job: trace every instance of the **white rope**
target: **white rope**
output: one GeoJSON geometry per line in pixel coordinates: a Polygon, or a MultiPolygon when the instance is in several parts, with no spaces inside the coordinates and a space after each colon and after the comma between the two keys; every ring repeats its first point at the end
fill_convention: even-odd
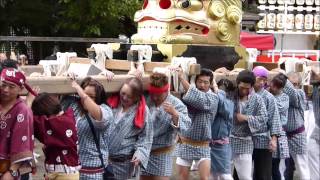
{"type": "Polygon", "coordinates": [[[96,62],[92,62],[92,64],[93,64],[101,70],[104,71],[105,69],[106,59],[112,59],[113,57],[113,50],[111,45],[107,44],[93,44],[92,43],[91,48],[94,48],[96,55],[96,62]]]}
{"type": "MultiPolygon", "coordinates": [[[[173,57],[171,63],[172,66],[177,68],[180,67],[181,67],[184,73],[184,77],[187,81],[189,80],[188,78],[190,69],[190,65],[195,64],[197,64],[197,62],[196,58],[192,57],[173,57]]],[[[173,77],[173,81],[174,91],[177,92],[184,92],[182,85],[179,83],[178,76],[178,72],[172,72],[173,77]]],[[[193,75],[190,80],[190,83],[193,84],[195,83],[195,75],[193,75]]]]}
{"type": "Polygon", "coordinates": [[[59,63],[58,68],[56,74],[58,76],[62,75],[63,74],[68,70],[70,62],[69,64],[69,61],[70,57],[77,57],[77,53],[75,52],[64,52],[66,53],[57,52],[56,57],[57,55],[57,62],[59,63]]]}
{"type": "Polygon", "coordinates": [[[130,50],[134,50],[138,51],[138,58],[139,62],[151,62],[152,54],[152,47],[149,45],[132,45],[130,48],[130,50]]]}

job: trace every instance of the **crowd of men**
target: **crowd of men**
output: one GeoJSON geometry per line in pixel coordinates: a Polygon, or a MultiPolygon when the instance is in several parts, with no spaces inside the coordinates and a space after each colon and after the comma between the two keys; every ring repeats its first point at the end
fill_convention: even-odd
{"type": "Polygon", "coordinates": [[[320,106],[319,87],[320,75],[313,71],[313,93],[311,98],[316,122],[316,128],[311,136],[310,145],[307,144],[304,113],[306,97],[301,87],[301,76],[294,72],[288,74],[280,73],[268,81],[269,72],[263,67],[257,66],[252,71],[246,70],[239,72],[235,83],[224,78],[215,83],[214,72],[208,69],[202,69],[200,74],[196,76],[195,83],[190,85],[181,68],[169,69],[177,72],[184,92],[180,99],[170,94],[170,80],[166,68],[156,68],[150,76],[150,83],[145,93],[142,81],[137,77],[129,77],[116,94],[107,95],[103,86],[91,77],[85,78],[79,85],[73,76],[71,85],[77,93],[73,95],[58,95],[39,92],[37,88],[32,89],[27,83],[24,74],[14,67],[3,67],[1,74],[0,95],[0,180],[18,179],[31,172],[34,167],[33,160],[34,137],[44,144],[46,179],[93,179],[141,179],[168,180],[172,176],[174,159],[179,180],[187,180],[193,164],[198,171],[200,179],[230,180],[234,179],[247,180],[280,180],[282,175],[288,180],[293,179],[294,165],[300,180],[319,179],[319,151],[313,151],[308,155],[308,145],[319,149],[320,106]],[[19,95],[24,87],[31,93],[24,101],[19,95]],[[286,170],[280,173],[279,165],[281,160],[286,160],[286,170]],[[309,164],[309,156],[317,157],[309,164]]]}

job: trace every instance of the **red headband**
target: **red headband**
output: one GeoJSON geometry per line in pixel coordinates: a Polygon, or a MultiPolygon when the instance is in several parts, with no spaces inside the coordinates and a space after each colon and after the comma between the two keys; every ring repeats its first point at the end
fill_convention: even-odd
{"type": "Polygon", "coordinates": [[[163,93],[168,92],[168,91],[170,87],[170,85],[168,84],[164,85],[166,86],[161,87],[157,87],[150,85],[149,86],[148,90],[150,94],[159,94],[163,93]]]}
{"type": "Polygon", "coordinates": [[[32,89],[26,82],[26,78],[22,72],[16,69],[12,68],[5,68],[7,69],[3,69],[1,73],[1,81],[6,81],[11,82],[21,87],[25,87],[27,91],[31,93],[32,95],[37,96],[37,92],[36,94],[32,89]]]}

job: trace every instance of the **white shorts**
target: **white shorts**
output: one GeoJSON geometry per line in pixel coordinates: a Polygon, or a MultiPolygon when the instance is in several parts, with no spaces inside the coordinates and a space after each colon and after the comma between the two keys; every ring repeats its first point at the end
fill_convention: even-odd
{"type": "Polygon", "coordinates": [[[192,166],[193,161],[195,161],[195,164],[197,168],[198,168],[201,162],[205,160],[209,160],[210,162],[210,158],[202,158],[199,160],[186,160],[179,157],[177,157],[176,162],[176,164],[181,166],[190,167],[192,166]]]}

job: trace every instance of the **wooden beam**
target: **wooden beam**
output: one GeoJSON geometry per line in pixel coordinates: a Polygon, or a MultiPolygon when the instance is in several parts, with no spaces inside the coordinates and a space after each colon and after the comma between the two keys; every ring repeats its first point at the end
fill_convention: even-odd
{"type": "Polygon", "coordinates": [[[130,61],[122,60],[106,60],[106,69],[113,70],[129,71],[131,66],[131,62],[130,61]]]}
{"type": "Polygon", "coordinates": [[[37,72],[41,74],[44,72],[43,66],[41,65],[23,65],[25,66],[20,66],[20,69],[24,72],[26,76],[30,76],[30,74],[34,73],[32,72],[37,72]]]}
{"type": "MultiPolygon", "coordinates": [[[[69,77],[53,76],[51,77],[27,77],[27,82],[30,86],[34,87],[36,86],[40,87],[42,93],[43,92],[59,94],[66,94],[75,93],[76,91],[71,86],[71,82],[72,82],[69,77]]],[[[106,92],[110,93],[117,92],[121,89],[120,88],[125,81],[127,79],[134,76],[124,75],[115,75],[114,79],[112,81],[108,81],[106,77],[102,76],[92,76],[95,80],[99,81],[104,87],[106,92]]],[[[146,75],[141,79],[143,80],[144,88],[146,88],[149,82],[149,77],[150,76],[146,75]]],[[[80,83],[83,79],[83,78],[76,80],[80,83]]],[[[26,91],[24,91],[23,94],[26,94],[26,91]]]]}
{"type": "MultiPolygon", "coordinates": [[[[39,92],[44,92],[58,94],[69,94],[77,92],[71,87],[71,82],[70,78],[66,77],[61,77],[53,76],[51,77],[27,77],[27,81],[29,85],[33,87],[38,86],[42,90],[39,92]]],[[[105,76],[91,76],[95,79],[101,83],[104,87],[107,93],[111,93],[118,92],[120,88],[125,81],[127,79],[134,76],[124,75],[116,75],[112,81],[108,81],[105,76]]],[[[233,72],[227,75],[220,73],[216,73],[215,76],[217,82],[223,78],[228,79],[235,83],[238,73],[233,72]]],[[[144,75],[142,79],[145,91],[149,83],[149,75],[144,75]]],[[[312,91],[312,86],[308,85],[304,85],[304,89],[307,94],[310,94],[312,91]]],[[[269,72],[269,76],[268,79],[270,80],[279,73],[273,72],[269,72]]],[[[171,92],[177,97],[181,97],[181,93],[171,92]]],[[[84,79],[82,78],[77,80],[79,83],[84,79]]],[[[24,89],[23,95],[28,94],[24,89]]]]}
{"type": "Polygon", "coordinates": [[[270,70],[275,69],[279,67],[278,63],[273,63],[269,62],[271,63],[267,62],[253,62],[253,68],[255,68],[257,66],[262,66],[266,68],[266,69],[270,71],[270,70]]]}
{"type": "Polygon", "coordinates": [[[70,57],[69,59],[69,63],[73,63],[86,64],[90,64],[91,62],[91,60],[87,58],[75,57],[70,57]]]}
{"type": "MultiPolygon", "coordinates": [[[[129,71],[131,67],[131,61],[124,60],[120,60],[112,59],[113,60],[108,59],[107,61],[106,59],[106,69],[110,70],[125,71],[129,71]]],[[[145,62],[144,65],[145,72],[150,73],[152,72],[155,67],[166,67],[171,65],[171,63],[165,62],[145,62]]],[[[73,57],[74,58],[70,58],[69,62],[72,63],[78,63],[89,64],[90,62],[91,61],[87,58],[83,58],[73,57]]],[[[201,66],[199,65],[201,64],[194,64],[190,65],[190,75],[196,75],[200,73],[201,66]]]]}
{"type": "Polygon", "coordinates": [[[166,67],[170,66],[171,64],[167,62],[148,62],[144,63],[144,68],[147,73],[152,73],[154,68],[159,67],[165,68],[166,67]]]}
{"type": "Polygon", "coordinates": [[[121,40],[117,38],[92,38],[74,37],[45,37],[27,36],[0,36],[0,41],[22,41],[41,42],[82,42],[98,43],[96,42],[105,43],[109,43],[114,42],[118,43],[122,42],[126,42],[125,40],[121,40]]]}

